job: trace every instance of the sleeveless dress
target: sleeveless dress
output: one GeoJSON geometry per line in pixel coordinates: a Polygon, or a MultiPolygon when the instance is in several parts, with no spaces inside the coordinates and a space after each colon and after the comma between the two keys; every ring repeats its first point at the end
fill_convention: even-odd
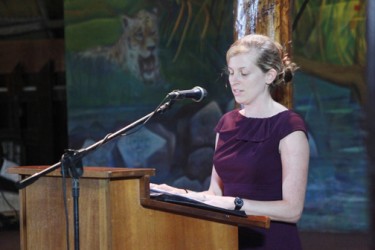
{"type": "MultiPolygon", "coordinates": [[[[223,183],[223,195],[261,201],[273,201],[282,199],[282,171],[281,158],[279,152],[279,141],[294,131],[302,131],[307,135],[306,125],[300,116],[289,110],[283,111],[269,118],[248,118],[240,114],[238,109],[225,114],[218,123],[215,129],[219,136],[213,160],[215,168],[223,183]]],[[[239,249],[244,249],[297,250],[301,248],[298,232],[296,224],[272,221],[269,229],[257,228],[239,228],[239,249]]]]}

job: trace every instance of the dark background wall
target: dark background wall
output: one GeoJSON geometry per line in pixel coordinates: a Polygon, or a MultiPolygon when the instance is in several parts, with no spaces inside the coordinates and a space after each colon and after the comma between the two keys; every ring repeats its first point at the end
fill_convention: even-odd
{"type": "Polygon", "coordinates": [[[67,146],[66,103],[66,88],[64,58],[64,42],[63,1],[22,1],[22,4],[5,1],[1,1],[0,6],[0,92],[1,98],[0,119],[0,136],[5,155],[8,159],[20,164],[51,164],[58,160],[62,151],[67,146]]]}

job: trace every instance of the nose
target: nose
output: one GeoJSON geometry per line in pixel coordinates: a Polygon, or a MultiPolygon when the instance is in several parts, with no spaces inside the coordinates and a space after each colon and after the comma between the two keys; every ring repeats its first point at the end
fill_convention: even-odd
{"type": "Polygon", "coordinates": [[[152,45],[150,46],[148,46],[147,49],[150,53],[151,51],[151,53],[155,50],[156,46],[152,45]]]}
{"type": "Polygon", "coordinates": [[[232,86],[238,84],[239,82],[238,74],[232,73],[234,74],[229,75],[228,81],[229,79],[229,84],[232,86]]]}

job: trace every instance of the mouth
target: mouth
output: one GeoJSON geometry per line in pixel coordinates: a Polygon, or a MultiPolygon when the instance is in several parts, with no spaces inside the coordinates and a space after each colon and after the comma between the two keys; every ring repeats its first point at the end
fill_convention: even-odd
{"type": "Polygon", "coordinates": [[[156,59],[154,55],[150,55],[149,57],[139,57],[138,60],[139,67],[140,71],[140,75],[141,75],[144,81],[149,82],[155,81],[158,77],[159,73],[159,69],[157,63],[156,64],[156,59]]]}
{"type": "Polygon", "coordinates": [[[235,96],[240,95],[243,91],[244,90],[232,89],[233,96],[234,94],[235,96]]]}

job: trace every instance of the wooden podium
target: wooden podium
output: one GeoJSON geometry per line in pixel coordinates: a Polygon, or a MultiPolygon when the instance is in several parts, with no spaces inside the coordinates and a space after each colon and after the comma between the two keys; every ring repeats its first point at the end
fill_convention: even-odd
{"type": "MultiPolygon", "coordinates": [[[[80,249],[122,250],[129,249],[182,250],[186,249],[223,250],[230,250],[237,249],[237,225],[248,226],[269,227],[269,218],[262,216],[250,216],[245,218],[188,206],[174,204],[150,199],[149,194],[149,186],[150,176],[155,174],[155,169],[110,168],[95,167],[86,167],[83,176],[79,179],[80,185],[79,210],[79,227],[80,249]]],[[[62,181],[60,170],[56,170],[42,177],[32,184],[20,190],[20,232],[21,250],[50,250],[67,249],[66,217],[64,207],[62,181]]],[[[71,193],[71,179],[68,177],[66,191],[69,228],[70,249],[74,249],[73,200],[71,193]]],[[[9,169],[9,173],[18,174],[25,178],[39,172],[46,168],[45,166],[23,166],[9,169]]]]}

